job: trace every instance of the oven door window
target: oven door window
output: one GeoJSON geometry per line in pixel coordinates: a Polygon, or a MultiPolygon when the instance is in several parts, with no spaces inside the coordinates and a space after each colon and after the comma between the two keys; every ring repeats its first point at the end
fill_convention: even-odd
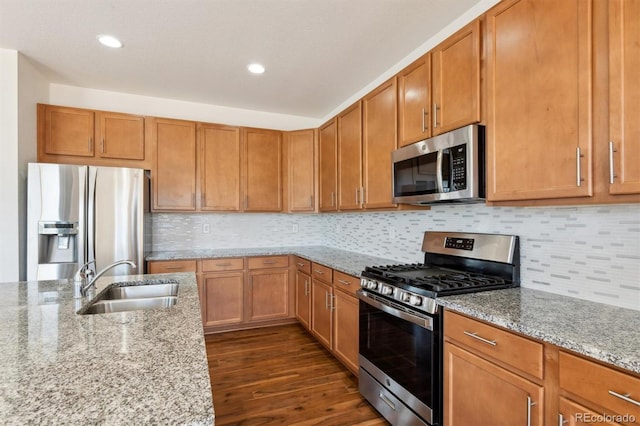
{"type": "MultiPolygon", "coordinates": [[[[432,393],[432,389],[438,390],[439,372],[436,367],[439,356],[439,346],[436,341],[438,337],[437,333],[379,310],[360,300],[359,337],[360,341],[359,350],[360,354],[428,406],[434,408],[434,398],[438,397],[432,393]]],[[[438,324],[435,320],[434,326],[438,324]]]]}
{"type": "Polygon", "coordinates": [[[398,197],[437,193],[438,192],[437,177],[437,153],[435,152],[408,159],[394,163],[394,196],[398,197]]]}

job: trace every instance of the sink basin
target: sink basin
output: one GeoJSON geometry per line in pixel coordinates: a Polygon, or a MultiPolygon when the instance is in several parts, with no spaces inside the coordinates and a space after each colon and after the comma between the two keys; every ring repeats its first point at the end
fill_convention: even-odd
{"type": "Polygon", "coordinates": [[[176,304],[178,300],[178,283],[173,280],[169,281],[150,281],[120,282],[114,284],[99,295],[97,299],[89,306],[77,312],[81,314],[97,314],[132,311],[144,309],[167,308],[176,304]]]}
{"type": "Polygon", "coordinates": [[[141,285],[117,287],[112,287],[105,292],[98,300],[114,300],[129,299],[150,298],[170,296],[177,296],[178,288],[178,283],[167,283],[165,284],[157,284],[141,285]]]}
{"type": "Polygon", "coordinates": [[[84,311],[83,314],[97,314],[106,313],[123,312],[143,309],[164,308],[170,307],[176,304],[179,299],[175,296],[164,296],[162,297],[130,298],[125,299],[103,300],[102,299],[95,302],[84,311]]]}

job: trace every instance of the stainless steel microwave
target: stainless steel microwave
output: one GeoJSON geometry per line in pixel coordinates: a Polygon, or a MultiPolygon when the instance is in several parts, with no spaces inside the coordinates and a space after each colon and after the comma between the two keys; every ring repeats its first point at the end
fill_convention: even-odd
{"type": "Polygon", "coordinates": [[[464,202],[469,203],[485,201],[485,158],[484,127],[479,125],[470,125],[401,148],[392,152],[392,194],[394,203],[415,204],[421,205],[452,202],[464,202]]]}

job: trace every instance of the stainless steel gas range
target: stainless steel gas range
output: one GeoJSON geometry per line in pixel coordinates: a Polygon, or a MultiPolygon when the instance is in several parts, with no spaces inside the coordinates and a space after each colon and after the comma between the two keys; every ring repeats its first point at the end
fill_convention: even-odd
{"type": "Polygon", "coordinates": [[[361,394],[393,425],[442,425],[442,315],[436,303],[436,298],[450,295],[500,289],[518,286],[520,281],[519,240],[517,236],[488,234],[445,232],[425,232],[422,249],[425,255],[423,264],[407,264],[367,267],[361,274],[361,288],[358,292],[359,304],[359,359],[360,365],[359,386],[361,394]]]}

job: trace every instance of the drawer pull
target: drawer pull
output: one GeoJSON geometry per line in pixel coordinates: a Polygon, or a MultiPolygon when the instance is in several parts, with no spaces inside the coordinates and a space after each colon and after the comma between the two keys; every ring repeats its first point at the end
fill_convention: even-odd
{"type": "Polygon", "coordinates": [[[216,266],[222,267],[231,266],[231,263],[229,262],[225,262],[227,263],[216,263],[216,266]]]}
{"type": "Polygon", "coordinates": [[[631,398],[629,393],[624,394],[620,394],[614,391],[610,390],[607,392],[611,395],[621,399],[625,401],[640,407],[640,401],[637,401],[631,398]]]}
{"type": "Polygon", "coordinates": [[[300,262],[297,262],[297,265],[300,267],[305,267],[305,264],[300,262]]]}
{"type": "Polygon", "coordinates": [[[339,279],[338,282],[345,285],[350,285],[351,283],[347,281],[339,279]]]}
{"type": "Polygon", "coordinates": [[[274,260],[267,261],[266,259],[264,262],[263,260],[263,264],[266,265],[275,264],[278,262],[274,260]]]}
{"type": "Polygon", "coordinates": [[[496,346],[497,344],[495,340],[488,340],[481,337],[476,334],[478,333],[465,331],[464,330],[464,334],[470,337],[474,338],[492,346],[496,346]]]}
{"type": "Polygon", "coordinates": [[[324,274],[324,272],[320,270],[316,269],[313,271],[318,274],[324,274]]]}
{"type": "Polygon", "coordinates": [[[164,269],[171,270],[175,270],[184,268],[181,266],[164,266],[164,269]]]}
{"type": "Polygon", "coordinates": [[[379,394],[379,398],[386,404],[394,411],[396,410],[396,407],[394,403],[387,397],[381,392],[379,394]]]}

